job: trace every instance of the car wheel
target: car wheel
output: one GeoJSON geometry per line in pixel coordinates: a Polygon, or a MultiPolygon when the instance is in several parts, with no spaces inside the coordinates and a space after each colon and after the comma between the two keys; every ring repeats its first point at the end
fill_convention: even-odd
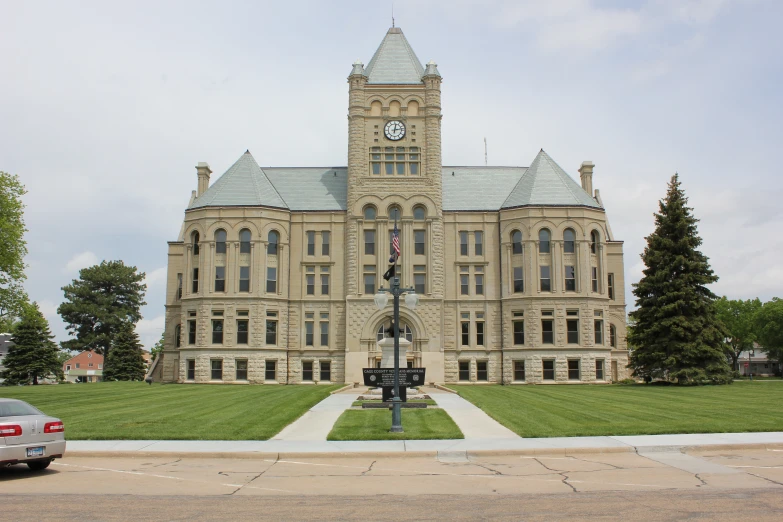
{"type": "Polygon", "coordinates": [[[27,465],[31,470],[38,471],[48,468],[51,462],[50,460],[44,460],[42,461],[35,461],[27,462],[27,465]]]}

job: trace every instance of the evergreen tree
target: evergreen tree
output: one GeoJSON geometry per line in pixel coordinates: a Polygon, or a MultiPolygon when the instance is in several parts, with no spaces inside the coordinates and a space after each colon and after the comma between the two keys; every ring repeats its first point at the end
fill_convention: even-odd
{"type": "Polygon", "coordinates": [[[142,356],[142,348],[133,325],[125,322],[120,328],[113,342],[108,356],[105,360],[103,376],[105,381],[130,381],[143,380],[145,376],[145,362],[142,356]]]}
{"type": "Polygon", "coordinates": [[[62,366],[58,358],[59,350],[53,340],[54,336],[50,332],[48,323],[38,308],[36,302],[25,307],[20,321],[16,326],[11,340],[14,344],[9,350],[3,361],[5,369],[2,373],[5,385],[27,384],[31,383],[37,386],[39,378],[54,376],[59,380],[63,379],[62,366]]]}
{"type": "Polygon", "coordinates": [[[100,265],[96,265],[80,270],[79,278],[63,288],[66,300],[57,309],[70,332],[75,333],[76,338],[61,343],[64,349],[79,351],[93,349],[102,354],[106,361],[113,341],[125,323],[134,324],[141,319],[140,307],[146,304],[144,297],[146,286],[143,282],[145,273],[137,273],[136,267],[126,265],[121,261],[102,261],[100,265]]]}
{"type": "Polygon", "coordinates": [[[655,214],[655,231],[647,238],[647,245],[641,257],[646,265],[642,278],[634,287],[637,309],[629,315],[635,323],[628,336],[628,341],[633,347],[629,364],[634,376],[648,378],[661,378],[683,384],[710,383],[730,383],[733,377],[728,364],[725,342],[729,334],[717,318],[714,303],[717,297],[705,286],[718,280],[709,265],[708,260],[698,249],[702,242],[697,231],[697,220],[692,214],[676,173],[669,183],[666,198],[659,202],[659,212],[655,214]]]}

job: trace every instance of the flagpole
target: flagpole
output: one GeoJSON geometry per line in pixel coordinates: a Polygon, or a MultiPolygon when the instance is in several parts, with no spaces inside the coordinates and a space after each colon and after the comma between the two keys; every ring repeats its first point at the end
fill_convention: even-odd
{"type": "Polygon", "coordinates": [[[399,245],[399,231],[397,227],[397,216],[395,215],[394,229],[396,234],[392,237],[392,246],[394,258],[394,275],[392,283],[393,307],[394,339],[394,385],[392,403],[392,425],[390,431],[399,433],[403,432],[401,421],[401,402],[399,386],[399,334],[400,336],[399,323],[400,277],[397,268],[399,255],[394,247],[395,235],[399,245]]]}

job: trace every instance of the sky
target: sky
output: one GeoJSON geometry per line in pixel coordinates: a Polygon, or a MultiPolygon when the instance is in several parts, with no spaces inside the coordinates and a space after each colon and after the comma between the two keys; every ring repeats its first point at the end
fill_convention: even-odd
{"type": "MultiPolygon", "coordinates": [[[[186,205],[197,183],[195,164],[208,161],[216,181],[248,148],[261,166],[335,166],[347,164],[347,77],[356,58],[367,64],[391,24],[392,1],[252,1],[58,2],[0,0],[0,170],[18,174],[29,192],[24,198],[28,250],[26,291],[41,307],[59,342],[68,335],[55,309],[63,300],[62,287],[78,276],[78,269],[118,258],[146,273],[147,303],[137,330],[148,348],[163,333],[167,241],[177,240],[186,205]]],[[[703,250],[720,279],[711,289],[732,299],[783,297],[783,218],[779,210],[783,192],[778,154],[783,140],[783,34],[779,29],[783,6],[779,0],[547,0],[395,0],[394,16],[422,63],[435,60],[442,75],[443,165],[483,165],[485,136],[490,165],[528,166],[542,147],[576,180],[582,160],[595,162],[594,187],[599,189],[616,239],[624,241],[627,302],[633,308],[632,284],[642,276],[640,257],[669,178],[677,171],[699,222],[703,250]]]]}

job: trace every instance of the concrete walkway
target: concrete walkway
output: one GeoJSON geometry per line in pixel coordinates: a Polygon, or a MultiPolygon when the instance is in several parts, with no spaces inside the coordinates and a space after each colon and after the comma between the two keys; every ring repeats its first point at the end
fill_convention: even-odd
{"type": "Polygon", "coordinates": [[[446,411],[460,429],[466,439],[521,439],[518,435],[491,418],[482,410],[456,394],[446,392],[436,389],[427,389],[426,393],[434,399],[439,407],[446,411]]]}
{"type": "Polygon", "coordinates": [[[272,440],[287,441],[326,441],[328,435],[337,420],[346,409],[350,408],[352,404],[361,394],[350,390],[347,392],[335,393],[317,404],[298,419],[278,433],[272,440]]]}

